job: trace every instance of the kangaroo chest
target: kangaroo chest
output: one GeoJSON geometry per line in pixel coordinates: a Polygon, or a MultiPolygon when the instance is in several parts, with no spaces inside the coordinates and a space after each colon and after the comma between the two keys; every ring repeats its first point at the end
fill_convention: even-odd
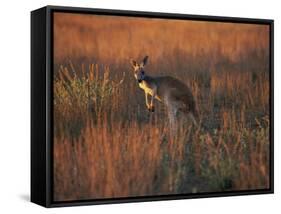
{"type": "Polygon", "coordinates": [[[145,93],[147,93],[151,95],[152,95],[153,91],[152,88],[149,87],[148,84],[145,83],[145,81],[141,81],[143,82],[139,83],[139,87],[145,91],[145,93]]]}
{"type": "Polygon", "coordinates": [[[157,89],[158,88],[154,89],[148,84],[144,81],[143,80],[140,84],[139,82],[139,87],[145,91],[145,93],[149,94],[149,95],[153,96],[153,90],[156,90],[156,96],[155,94],[156,100],[157,98],[160,102],[161,100],[162,99],[158,96],[157,89]]]}

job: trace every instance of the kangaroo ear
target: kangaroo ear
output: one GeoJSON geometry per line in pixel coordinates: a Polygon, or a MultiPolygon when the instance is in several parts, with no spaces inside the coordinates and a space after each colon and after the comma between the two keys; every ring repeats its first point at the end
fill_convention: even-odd
{"type": "Polygon", "coordinates": [[[145,56],[141,64],[143,66],[145,66],[148,60],[148,56],[145,56]]]}
{"type": "Polygon", "coordinates": [[[138,63],[134,60],[131,60],[131,64],[134,68],[137,64],[138,63]]]}

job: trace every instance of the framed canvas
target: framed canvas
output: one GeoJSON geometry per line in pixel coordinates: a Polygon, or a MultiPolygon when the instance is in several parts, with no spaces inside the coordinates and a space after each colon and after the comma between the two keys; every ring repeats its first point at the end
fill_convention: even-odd
{"type": "Polygon", "coordinates": [[[273,20],[129,11],[49,6],[31,12],[31,201],[47,207],[162,200],[273,193],[273,20]]]}

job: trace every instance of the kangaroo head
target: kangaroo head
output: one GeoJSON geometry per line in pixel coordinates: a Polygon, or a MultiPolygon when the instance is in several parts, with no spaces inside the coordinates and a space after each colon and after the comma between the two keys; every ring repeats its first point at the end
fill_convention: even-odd
{"type": "Polygon", "coordinates": [[[147,57],[146,55],[141,63],[138,63],[134,60],[131,61],[131,64],[133,68],[134,74],[134,76],[139,83],[143,81],[145,76],[144,66],[146,65],[148,59],[148,55],[147,57]]]}

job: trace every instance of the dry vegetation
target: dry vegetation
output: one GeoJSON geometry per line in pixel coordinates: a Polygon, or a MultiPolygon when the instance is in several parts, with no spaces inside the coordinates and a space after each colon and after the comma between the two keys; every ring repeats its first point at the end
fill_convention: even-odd
{"type": "Polygon", "coordinates": [[[269,50],[268,26],[237,24],[152,20],[115,17],[98,17],[86,15],[55,14],[54,37],[55,53],[54,96],[54,197],[56,201],[138,196],[254,189],[264,189],[269,187],[269,50]],[[155,113],[149,113],[145,107],[144,95],[134,79],[130,69],[129,58],[141,58],[147,54],[151,57],[146,71],[153,75],[170,75],[180,79],[190,86],[196,99],[202,120],[200,128],[183,127],[175,138],[169,136],[166,124],[167,119],[164,106],[157,102],[155,113]]]}

